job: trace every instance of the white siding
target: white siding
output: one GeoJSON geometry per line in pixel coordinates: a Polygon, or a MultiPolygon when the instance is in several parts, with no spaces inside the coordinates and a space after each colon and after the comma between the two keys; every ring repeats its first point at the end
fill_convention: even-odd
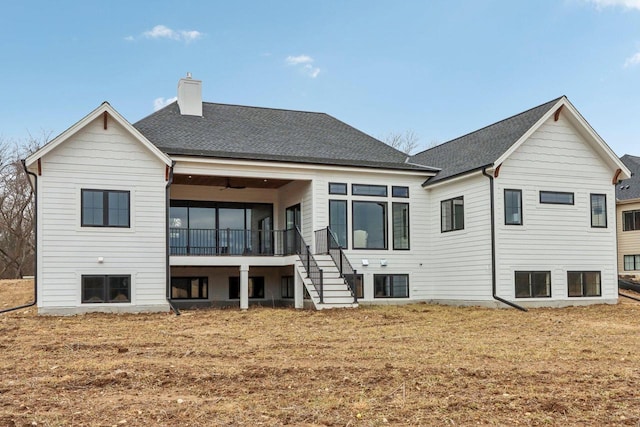
{"type": "Polygon", "coordinates": [[[97,118],[69,139],[42,158],[42,175],[38,179],[39,189],[39,307],[41,312],[68,312],[117,308],[126,311],[166,309],[165,288],[165,165],[129,134],[127,130],[113,121],[109,122],[108,130],[104,130],[102,120],[97,118]],[[81,227],[81,189],[121,190],[130,191],[130,228],[107,228],[81,227]],[[132,275],[131,304],[81,304],[81,277],[85,274],[107,274],[132,275]],[[97,262],[100,256],[104,262],[97,262]]]}
{"type": "MultiPolygon", "coordinates": [[[[602,297],[595,300],[617,299],[615,220],[615,194],[611,181],[614,173],[563,116],[557,123],[551,118],[544,124],[504,162],[495,181],[496,197],[496,225],[498,272],[498,295],[509,300],[515,300],[514,272],[528,270],[551,271],[551,300],[569,300],[580,303],[593,298],[568,298],[567,285],[567,271],[601,271],[602,285],[602,297]],[[523,198],[523,225],[504,225],[504,189],[521,189],[523,198]],[[607,228],[591,228],[590,197],[591,193],[606,194],[607,210],[607,228]],[[575,205],[540,204],[539,191],[573,192],[575,205]]],[[[519,298],[516,302],[548,302],[548,298],[535,299],[519,298]]]]}
{"type": "Polygon", "coordinates": [[[441,300],[468,301],[466,302],[492,300],[491,273],[490,185],[489,178],[476,173],[466,178],[437,186],[429,191],[430,204],[428,214],[432,221],[428,241],[430,251],[427,265],[429,270],[430,281],[434,284],[427,295],[430,299],[441,300]],[[453,198],[464,196],[464,229],[446,232],[441,232],[441,202],[453,198]]]}

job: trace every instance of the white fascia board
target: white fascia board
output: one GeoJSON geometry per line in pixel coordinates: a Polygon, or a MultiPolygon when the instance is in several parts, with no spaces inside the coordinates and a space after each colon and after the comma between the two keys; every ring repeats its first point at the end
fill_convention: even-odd
{"type": "Polygon", "coordinates": [[[539,121],[532,126],[525,134],[494,162],[495,167],[500,165],[514,152],[560,108],[564,107],[562,113],[569,112],[568,119],[583,130],[588,143],[601,154],[610,167],[615,170],[620,168],[621,172],[619,179],[630,179],[631,173],[628,169],[600,136],[595,131],[564,95],[546,114],[541,117],[539,121]]]}
{"type": "Polygon", "coordinates": [[[106,101],[86,116],[67,129],[44,146],[26,158],[25,162],[28,167],[74,135],[83,128],[94,120],[100,117],[105,111],[122,126],[137,140],[153,153],[156,157],[168,166],[172,164],[171,159],[154,145],[136,129],[106,101]]]}
{"type": "MultiPolygon", "coordinates": [[[[428,189],[427,190],[458,182],[463,180],[468,179],[482,175],[482,171],[484,168],[458,175],[448,179],[444,179],[429,185],[428,180],[425,186],[424,184],[422,188],[428,189]]],[[[487,166],[486,170],[488,174],[492,175],[495,168],[491,166],[487,166]]]]}
{"type": "Polygon", "coordinates": [[[273,168],[287,170],[293,169],[313,171],[321,170],[326,171],[382,173],[394,175],[417,176],[435,176],[437,172],[416,170],[402,170],[381,168],[369,167],[357,167],[328,165],[287,162],[251,160],[212,158],[202,157],[172,156],[172,159],[177,162],[174,170],[184,170],[188,169],[188,164],[221,165],[226,166],[239,166],[260,167],[273,168]]]}

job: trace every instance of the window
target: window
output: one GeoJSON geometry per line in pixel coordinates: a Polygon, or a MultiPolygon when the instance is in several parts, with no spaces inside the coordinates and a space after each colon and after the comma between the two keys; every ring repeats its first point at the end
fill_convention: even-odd
{"type": "Polygon", "coordinates": [[[636,210],[632,211],[623,211],[623,231],[629,231],[640,230],[640,210],[636,210]]]}
{"type": "Polygon", "coordinates": [[[409,298],[409,276],[405,273],[400,275],[374,275],[374,298],[409,298]]]}
{"type": "Polygon", "coordinates": [[[406,250],[410,248],[409,243],[409,203],[392,203],[392,215],[393,237],[393,250],[406,250]]]}
{"type": "Polygon", "coordinates": [[[372,185],[356,184],[352,184],[352,195],[365,196],[376,196],[387,197],[387,186],[383,185],[372,185]]]}
{"type": "Polygon", "coordinates": [[[505,225],[523,225],[522,206],[522,190],[506,189],[505,188],[504,193],[505,225]]]}
{"type": "Polygon", "coordinates": [[[607,228],[607,219],[606,198],[606,194],[590,194],[591,202],[591,227],[596,228],[607,228]]]}
{"type": "Polygon", "coordinates": [[[339,245],[343,248],[348,248],[347,235],[347,200],[329,200],[329,225],[336,238],[339,245]]]}
{"type": "Polygon", "coordinates": [[[635,271],[640,270],[640,255],[624,255],[624,270],[627,271],[635,271]]]}
{"type": "Polygon", "coordinates": [[[82,295],[82,303],[126,303],[130,302],[130,291],[131,275],[83,275],[81,279],[82,295]]]}
{"type": "Polygon", "coordinates": [[[171,277],[171,299],[208,299],[208,277],[171,277]]]}
{"type": "Polygon", "coordinates": [[[445,232],[464,229],[464,201],[462,196],[456,198],[445,200],[441,202],[441,231],[445,232]]]}
{"type": "Polygon", "coordinates": [[[387,202],[381,202],[353,201],[352,235],[353,249],[387,249],[387,202]]]}
{"type": "Polygon", "coordinates": [[[404,198],[408,198],[409,196],[409,188],[404,186],[392,186],[392,197],[404,198]]]}
{"type": "Polygon", "coordinates": [[[350,285],[355,289],[356,298],[360,299],[364,297],[363,274],[356,274],[354,275],[346,275],[345,278],[350,285]]]}
{"type": "Polygon", "coordinates": [[[329,186],[329,194],[343,195],[347,195],[347,184],[345,183],[331,183],[330,181],[329,186]]]}
{"type": "Polygon", "coordinates": [[[515,294],[516,298],[526,298],[549,297],[551,296],[551,273],[548,271],[515,271],[515,294]]]}
{"type": "Polygon", "coordinates": [[[569,271],[567,274],[568,290],[568,297],[580,297],[601,296],[601,275],[600,271],[580,272],[573,272],[569,271]]]}
{"type": "Polygon", "coordinates": [[[128,228],[130,225],[130,193],[127,191],[103,190],[95,190],[81,189],[81,225],[84,227],[119,227],[128,228]]]}
{"type": "Polygon", "coordinates": [[[282,298],[290,299],[294,298],[294,277],[292,276],[282,276],[281,281],[281,294],[282,298]]]}
{"type": "Polygon", "coordinates": [[[568,192],[541,191],[540,191],[539,195],[540,199],[540,203],[547,204],[559,204],[574,205],[574,193],[568,192]]]}
{"type": "MultiPolygon", "coordinates": [[[[265,294],[264,277],[249,277],[248,288],[248,297],[251,299],[257,299],[264,298],[265,294]]],[[[236,276],[234,277],[229,277],[229,299],[240,299],[240,278],[236,276]]]]}

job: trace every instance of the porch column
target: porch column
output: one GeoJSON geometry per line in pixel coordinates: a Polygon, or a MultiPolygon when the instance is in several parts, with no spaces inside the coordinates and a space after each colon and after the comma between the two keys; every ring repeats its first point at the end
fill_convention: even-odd
{"type": "Polygon", "coordinates": [[[249,276],[249,265],[241,265],[240,268],[240,310],[247,310],[249,306],[248,290],[249,276]]]}
{"type": "Polygon", "coordinates": [[[294,276],[294,307],[297,309],[302,309],[304,306],[304,302],[303,298],[304,294],[304,285],[303,280],[300,274],[296,269],[294,276]]]}

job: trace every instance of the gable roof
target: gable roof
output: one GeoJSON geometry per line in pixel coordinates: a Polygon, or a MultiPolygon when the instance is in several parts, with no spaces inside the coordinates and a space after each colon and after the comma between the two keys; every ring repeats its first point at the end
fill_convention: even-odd
{"type": "Polygon", "coordinates": [[[27,167],[28,167],[58,146],[62,144],[90,123],[105,113],[106,113],[129,132],[138,141],[156,156],[160,160],[168,166],[172,165],[172,160],[156,147],[152,144],[107,102],[105,101],[86,116],[63,132],[24,160],[27,167]]]}
{"type": "Polygon", "coordinates": [[[436,172],[435,168],[408,163],[405,154],[370,136],[324,113],[307,112],[211,103],[203,102],[203,117],[181,115],[178,106],[175,102],[133,124],[149,140],[161,150],[169,155],[179,155],[292,162],[369,167],[436,172]]]}
{"type": "Polygon", "coordinates": [[[417,154],[410,159],[411,163],[427,164],[441,168],[441,172],[422,184],[426,186],[487,167],[498,167],[536,131],[540,126],[554,114],[558,117],[561,112],[576,127],[587,143],[599,153],[608,166],[614,170],[620,169],[619,177],[623,179],[629,177],[629,171],[615,154],[568,100],[564,95],[555,99],[523,112],[438,146],[417,154]]]}
{"type": "Polygon", "coordinates": [[[620,183],[616,185],[616,200],[627,200],[640,199],[640,157],[630,155],[626,154],[620,159],[632,173],[630,178],[624,180],[620,183]]]}
{"type": "Polygon", "coordinates": [[[412,156],[410,160],[413,163],[426,164],[443,169],[434,177],[428,180],[429,184],[447,179],[491,165],[512,146],[548,112],[563,97],[560,97],[531,109],[442,144],[412,156]]]}

